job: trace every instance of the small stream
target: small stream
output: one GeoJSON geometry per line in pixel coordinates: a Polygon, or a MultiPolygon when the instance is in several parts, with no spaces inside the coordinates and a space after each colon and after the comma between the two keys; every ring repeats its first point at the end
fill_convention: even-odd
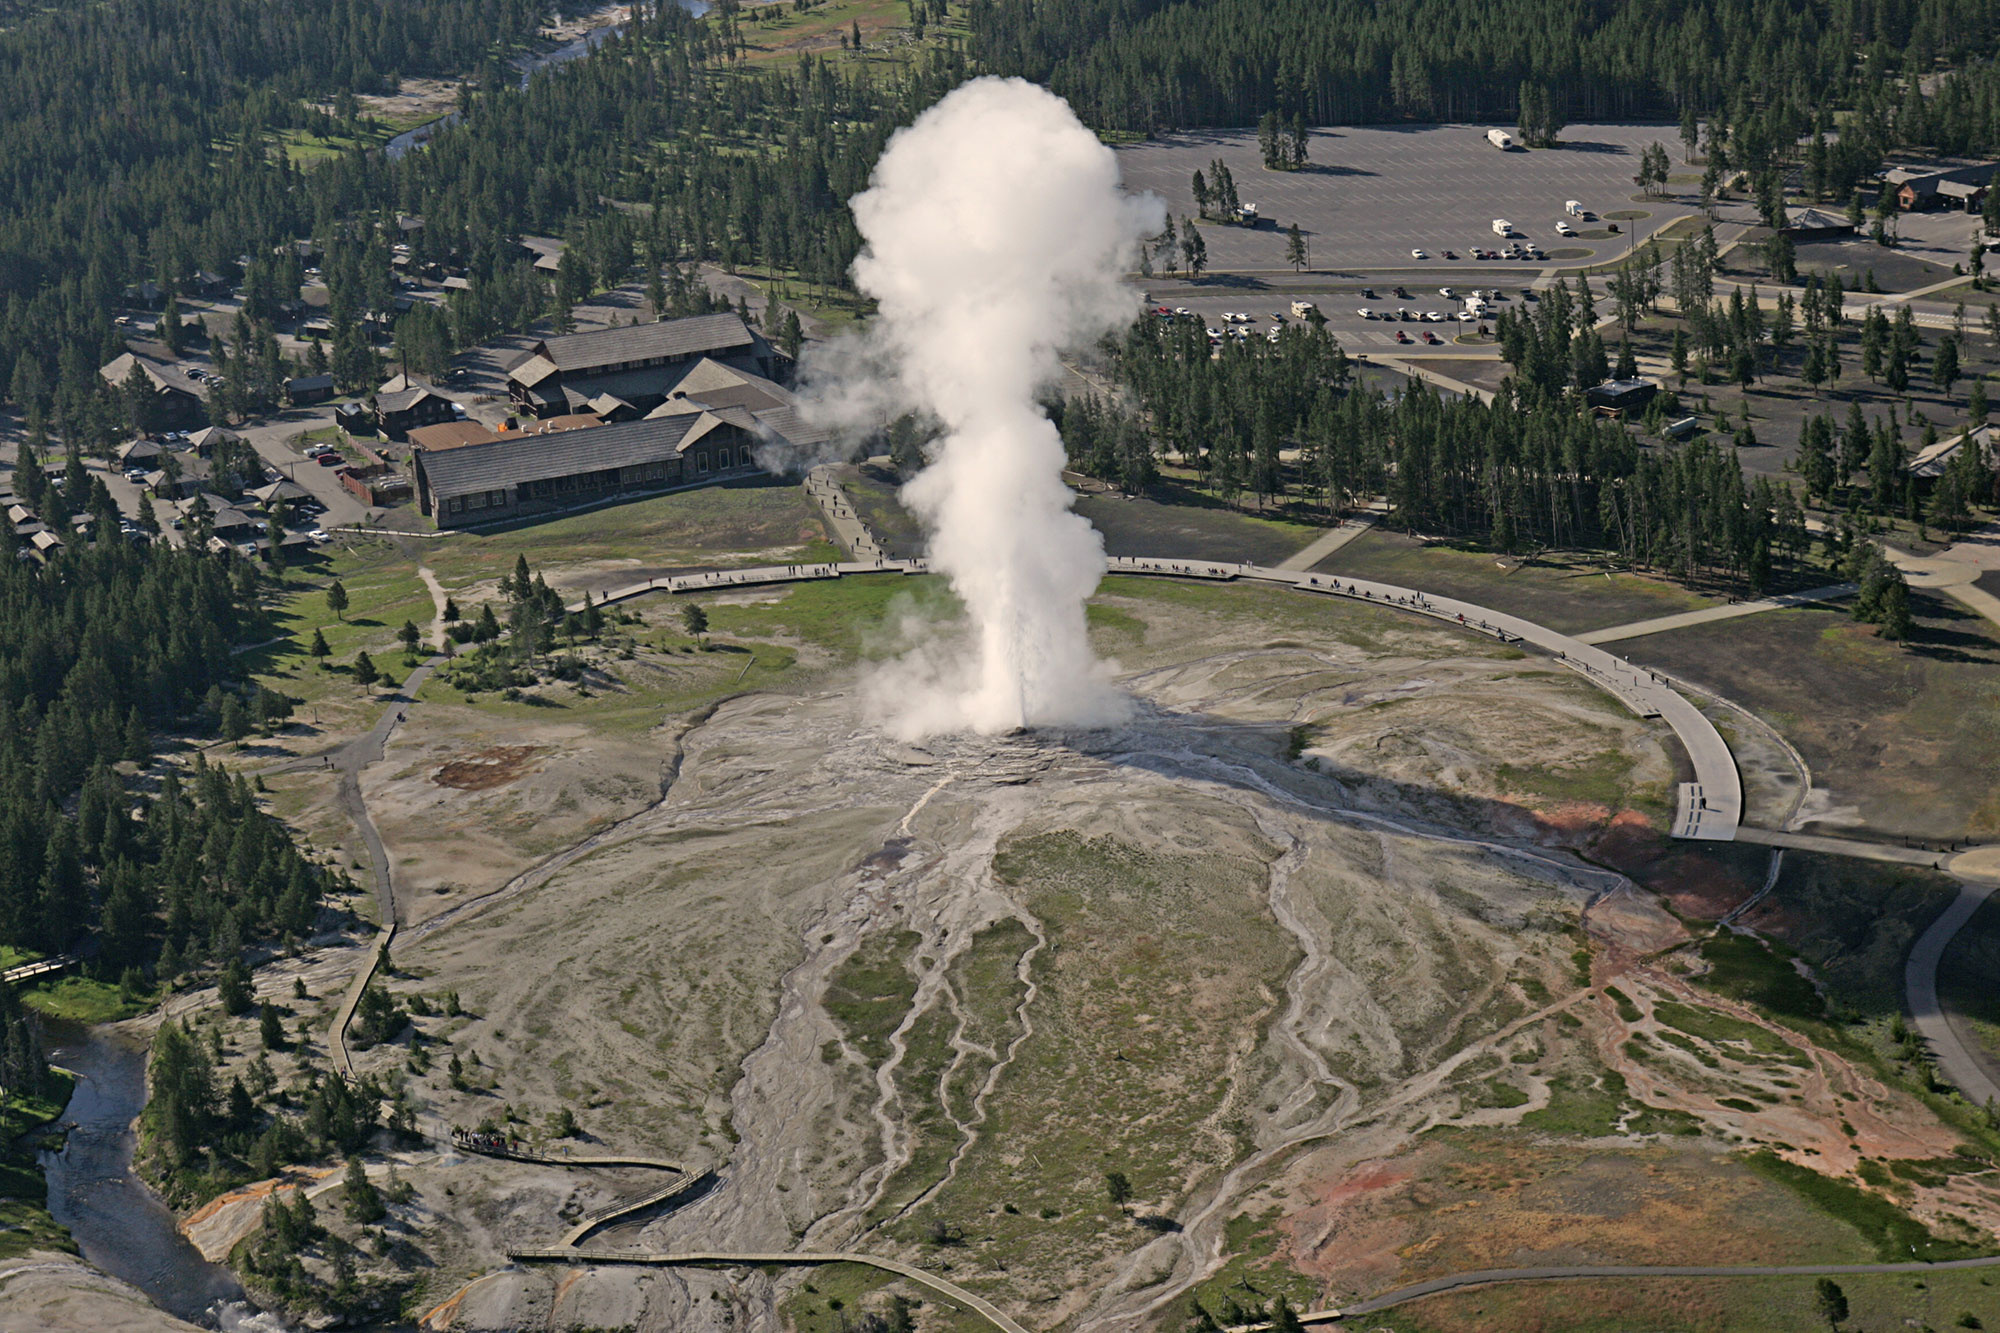
{"type": "Polygon", "coordinates": [[[59,1124],[69,1128],[63,1150],[39,1155],[48,1183],[48,1206],[56,1220],[69,1228],[86,1260],[139,1289],[160,1308],[181,1319],[217,1329],[284,1327],[250,1305],[240,1284],[225,1268],[207,1262],[179,1232],[172,1212],[132,1173],[136,1119],[144,1105],[147,1048],[142,1038],[107,1027],[92,1028],[60,1021],[46,1024],[51,1060],[79,1076],[76,1088],[59,1124]]]}

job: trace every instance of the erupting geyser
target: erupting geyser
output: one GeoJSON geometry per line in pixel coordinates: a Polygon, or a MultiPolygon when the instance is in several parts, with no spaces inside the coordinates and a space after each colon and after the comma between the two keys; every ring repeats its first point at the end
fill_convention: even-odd
{"type": "Polygon", "coordinates": [[[858,288],[879,302],[866,349],[891,404],[933,417],[944,427],[927,467],[904,487],[903,499],[928,527],[930,564],[947,577],[970,617],[968,642],[914,652],[878,681],[877,700],[891,729],[910,737],[956,730],[999,732],[1027,725],[1094,725],[1118,720],[1125,706],[1087,644],[1085,605],[1107,566],[1099,534],[1070,508],[1062,442],[1035,398],[1060,372],[1058,353],[1124,326],[1134,314],[1133,293],[1121,284],[1143,240],[1165,226],[1160,200],[1123,192],[1115,156],[1049,91],[1017,79],[981,78],[961,86],[892,139],[866,191],[851,202],[865,247],[853,266],[858,288]]]}

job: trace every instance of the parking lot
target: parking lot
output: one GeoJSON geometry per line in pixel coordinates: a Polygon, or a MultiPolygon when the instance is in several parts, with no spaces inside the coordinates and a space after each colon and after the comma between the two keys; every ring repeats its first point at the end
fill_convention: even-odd
{"type": "Polygon", "coordinates": [[[1513,221],[1517,237],[1545,249],[1551,266],[1598,263],[1624,253],[1635,231],[1641,237],[1698,208],[1691,199],[1635,200],[1639,153],[1652,142],[1665,144],[1680,171],[1677,129],[1668,125],[1580,125],[1568,127],[1556,149],[1499,151],[1486,140],[1484,125],[1347,127],[1311,131],[1308,167],[1294,173],[1263,168],[1254,131],[1208,131],[1177,135],[1117,149],[1127,187],[1159,193],[1176,219],[1195,215],[1191,176],[1218,158],[1228,165],[1241,202],[1258,204],[1264,222],[1256,228],[1209,224],[1202,229],[1211,271],[1287,271],[1285,229],[1296,222],[1310,241],[1310,268],[1321,273],[1410,267],[1413,247],[1429,252],[1425,266],[1444,266],[1448,249],[1469,269],[1471,247],[1502,247],[1490,226],[1495,217],[1513,221]],[[1577,238],[1559,237],[1554,226],[1571,198],[1603,220],[1577,224],[1577,238]],[[1607,234],[1608,214],[1643,213],[1645,217],[1615,219],[1620,235],[1607,234]]]}
{"type": "Polygon", "coordinates": [[[1454,318],[1474,289],[1497,293],[1491,311],[1531,309],[1526,292],[1535,275],[1518,270],[1497,269],[1476,274],[1477,284],[1464,279],[1438,280],[1443,274],[1331,284],[1322,276],[1319,281],[1219,288],[1156,280],[1146,285],[1150,308],[1187,309],[1207,327],[1223,332],[1233,326],[1224,319],[1228,313],[1248,314],[1251,322],[1234,324],[1257,336],[1276,324],[1295,325],[1304,321],[1289,312],[1293,300],[1310,301],[1319,309],[1336,341],[1350,352],[1437,352],[1453,347],[1456,335],[1475,332],[1479,324],[1454,318]],[[1438,347],[1424,342],[1426,330],[1441,340],[1438,347]],[[1412,312],[1411,320],[1394,319],[1398,308],[1412,312]],[[1366,307],[1378,317],[1364,320],[1357,312],[1366,307]],[[1447,286],[1455,294],[1448,299],[1439,293],[1447,286]],[[1426,318],[1432,311],[1444,317],[1436,322],[1426,318]],[[1507,286],[1492,285],[1497,279],[1512,279],[1507,286]],[[1406,344],[1396,339],[1399,330],[1410,340],[1406,344]],[[1408,297],[1394,296],[1399,284],[1408,297]]]}

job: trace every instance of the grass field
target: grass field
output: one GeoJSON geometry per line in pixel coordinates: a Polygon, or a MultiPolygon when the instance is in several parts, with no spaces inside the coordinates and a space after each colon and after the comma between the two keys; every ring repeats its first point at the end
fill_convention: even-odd
{"type": "Polygon", "coordinates": [[[1535,621],[1562,632],[1575,633],[1714,606],[1713,600],[1662,580],[1611,571],[1597,563],[1550,557],[1522,565],[1489,552],[1432,544],[1378,529],[1356,539],[1316,567],[1319,571],[1408,586],[1458,598],[1535,621]]]}
{"type": "Polygon", "coordinates": [[[462,533],[423,545],[421,556],[447,590],[456,591],[510,574],[519,556],[569,596],[687,568],[826,558],[832,554],[820,516],[799,487],[763,478],[747,483],[699,488],[600,508],[571,516],[462,533]]]}
{"type": "MultiPolygon", "coordinates": [[[[1813,1278],[1746,1278],[1738,1279],[1610,1279],[1514,1285],[1435,1297],[1368,1316],[1358,1327],[1404,1333],[1515,1333],[1541,1329],[1549,1333],[1734,1333],[1752,1328],[1763,1333],[1825,1333],[1829,1326],[1818,1308],[1813,1278]]],[[[1852,1310],[1845,1328],[1854,1330],[2000,1328],[2000,1272],[1948,1270],[1930,1273],[1842,1277],[1837,1280],[1852,1310]]]]}
{"type": "Polygon", "coordinates": [[[266,636],[281,636],[280,641],[250,650],[240,660],[248,673],[269,687],[312,706],[327,701],[351,706],[364,703],[363,693],[347,671],[359,651],[368,651],[385,673],[396,674],[400,658],[399,629],[407,619],[427,631],[435,616],[435,605],[416,571],[415,562],[387,540],[360,539],[340,545],[323,565],[285,572],[281,593],[268,603],[266,636]],[[349,596],[347,611],[337,615],[327,606],[327,589],[338,580],[349,596]],[[308,653],[315,631],[324,635],[331,654],[324,661],[337,669],[325,669],[308,653]]]}
{"type": "Polygon", "coordinates": [[[1113,494],[1086,496],[1074,507],[1104,535],[1107,553],[1116,556],[1152,556],[1275,565],[1305,546],[1326,529],[1312,525],[1242,513],[1190,487],[1165,482],[1142,497],[1126,498],[1113,494]]]}
{"type": "Polygon", "coordinates": [[[1295,945],[1260,906],[1261,864],[1243,858],[1241,833],[1208,857],[1161,852],[1116,839],[1061,832],[1018,839],[1002,848],[994,867],[1040,921],[1051,945],[1036,957],[1035,1028],[1005,1075],[982,1138],[968,1151],[954,1180],[903,1229],[938,1218],[966,1237],[960,1279],[1001,1292],[1029,1309],[1068,1296],[1079,1268],[1136,1243],[1137,1216],[1170,1215],[1195,1180],[1243,1150],[1215,1115],[1238,1081],[1230,1051],[1272,1012],[1263,979],[1281,975],[1296,961],[1295,945]],[[1126,1174],[1134,1194],[1129,1214],[1110,1202],[1104,1181],[1110,1170],[1126,1174]]]}
{"type": "Polygon", "coordinates": [[[1755,711],[1787,736],[1803,755],[1834,813],[1832,833],[1854,824],[1876,833],[1936,840],[1989,839],[2000,834],[2000,770],[1991,761],[2000,741],[2000,639],[1988,624],[1934,595],[1917,589],[1910,599],[1919,627],[1910,645],[1890,644],[1837,610],[1797,608],[1652,635],[1617,645],[1632,661],[1683,675],[1755,711]]]}

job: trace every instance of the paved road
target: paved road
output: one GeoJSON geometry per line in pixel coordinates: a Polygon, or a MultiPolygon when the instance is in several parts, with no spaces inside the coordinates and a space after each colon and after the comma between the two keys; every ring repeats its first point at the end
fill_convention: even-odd
{"type": "Polygon", "coordinates": [[[1850,595],[1857,589],[1854,584],[1837,584],[1792,594],[1787,594],[1666,616],[1585,632],[1576,636],[1582,643],[1595,644],[1624,640],[1784,608],[1810,604],[1850,595]]]}
{"type": "Polygon", "coordinates": [[[1961,853],[1947,861],[1945,869],[1961,881],[1959,895],[1913,945],[1905,970],[1906,997],[1914,1025],[1929,1047],[1942,1074],[1976,1105],[2000,1105],[2000,1064],[1986,1053],[1965,1016],[1944,1010],[1937,995],[1936,973],[1950,942],[2000,884],[2000,847],[1984,847],[1961,853]]]}
{"type": "Polygon", "coordinates": [[[844,1263],[864,1265],[902,1276],[976,1312],[1005,1333],[1029,1333],[1025,1328],[988,1301],[944,1278],[902,1261],[865,1254],[839,1252],[717,1253],[702,1252],[666,1253],[635,1251],[583,1251],[567,1248],[510,1250],[509,1258],[518,1262],[543,1262],[620,1264],[677,1267],[724,1265],[759,1266],[763,1265],[810,1266],[844,1263]]]}

